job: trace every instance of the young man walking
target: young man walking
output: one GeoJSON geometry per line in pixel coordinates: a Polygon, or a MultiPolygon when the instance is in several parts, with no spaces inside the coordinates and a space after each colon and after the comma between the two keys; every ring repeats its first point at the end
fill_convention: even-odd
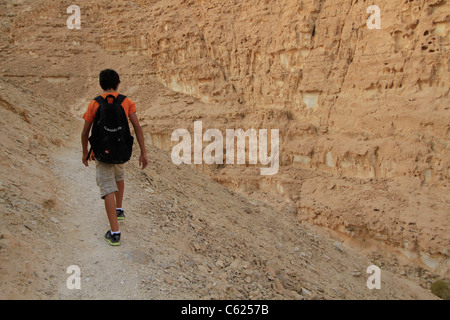
{"type": "MultiPolygon", "coordinates": [[[[105,240],[111,245],[116,246],[120,245],[120,230],[118,224],[118,220],[124,220],[125,216],[122,203],[125,185],[123,164],[118,164],[103,162],[96,160],[96,180],[100,190],[101,199],[104,199],[106,211],[110,225],[110,229],[105,235],[105,240]]],[[[121,95],[117,92],[120,82],[120,78],[116,71],[110,69],[106,69],[101,72],[99,76],[100,85],[103,90],[102,99],[119,99],[126,116],[133,126],[141,152],[139,162],[141,169],[144,170],[148,165],[148,159],[147,157],[143,132],[136,115],[136,107],[134,102],[127,97],[121,95]]],[[[88,161],[95,159],[95,154],[91,154],[88,149],[89,133],[93,124],[96,113],[100,105],[97,99],[91,101],[86,112],[83,117],[85,121],[81,136],[83,156],[82,161],[85,166],[88,166],[88,161]]]]}

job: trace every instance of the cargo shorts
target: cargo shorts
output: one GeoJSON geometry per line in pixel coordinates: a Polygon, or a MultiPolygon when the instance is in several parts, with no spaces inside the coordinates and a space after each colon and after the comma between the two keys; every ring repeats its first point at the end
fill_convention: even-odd
{"type": "Polygon", "coordinates": [[[114,192],[117,192],[118,190],[116,182],[124,180],[124,164],[111,164],[99,162],[97,160],[96,169],[96,182],[100,189],[100,193],[102,200],[107,195],[114,192]]]}

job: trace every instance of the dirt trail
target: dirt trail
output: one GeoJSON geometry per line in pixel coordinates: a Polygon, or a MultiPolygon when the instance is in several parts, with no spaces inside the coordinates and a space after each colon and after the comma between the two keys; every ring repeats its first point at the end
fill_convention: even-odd
{"type": "MultiPolygon", "coordinates": [[[[139,273],[145,269],[151,268],[151,266],[137,266],[130,261],[133,257],[133,251],[127,238],[132,231],[128,228],[128,221],[121,222],[120,227],[125,235],[121,247],[112,248],[102,239],[109,226],[102,201],[98,195],[98,190],[95,180],[95,164],[91,163],[89,168],[85,168],[81,163],[80,156],[80,144],[78,135],[73,134],[69,147],[60,149],[54,156],[54,171],[60,178],[68,197],[73,198],[67,201],[65,215],[61,222],[65,230],[61,235],[62,239],[60,249],[64,251],[62,264],[78,266],[81,270],[82,290],[68,290],[65,281],[60,281],[61,285],[59,289],[58,298],[67,299],[77,298],[88,299],[117,299],[152,298],[156,297],[147,292],[143,292],[139,287],[141,280],[139,273]]],[[[127,207],[131,207],[129,201],[127,207]]]]}

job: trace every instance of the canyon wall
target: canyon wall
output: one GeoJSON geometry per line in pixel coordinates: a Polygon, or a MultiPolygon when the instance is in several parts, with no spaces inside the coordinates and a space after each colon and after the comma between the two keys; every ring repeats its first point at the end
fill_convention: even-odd
{"type": "Polygon", "coordinates": [[[275,177],[261,177],[252,164],[243,168],[219,165],[198,168],[223,184],[240,191],[255,194],[298,215],[300,219],[333,229],[352,238],[374,239],[401,249],[410,258],[417,258],[433,269],[448,270],[448,238],[445,234],[448,227],[448,181],[450,172],[449,153],[449,36],[448,23],[450,11],[448,1],[377,1],[381,11],[381,29],[368,29],[367,21],[371,13],[366,10],[372,3],[365,1],[312,1],[139,1],[143,14],[135,23],[143,27],[134,29],[123,27],[120,39],[110,35],[103,36],[103,47],[112,52],[131,56],[140,55],[149,57],[151,66],[149,78],[182,95],[172,104],[161,103],[155,98],[143,116],[151,143],[169,152],[173,146],[169,135],[177,128],[186,128],[192,132],[194,120],[202,120],[205,128],[216,128],[224,132],[229,128],[275,128],[280,130],[280,173],[275,177]]]}
{"type": "MultiPolygon", "coordinates": [[[[138,17],[126,16],[137,28],[121,27],[122,36],[118,38],[115,33],[102,36],[103,45],[107,50],[128,55],[142,54],[151,58],[153,71],[150,77],[170,89],[197,98],[210,105],[209,109],[222,109],[224,104],[245,105],[254,114],[266,109],[281,110],[289,115],[290,122],[279,127],[277,119],[268,122],[282,131],[283,143],[282,164],[309,168],[320,168],[349,177],[370,178],[388,178],[400,176],[418,176],[426,183],[431,182],[441,184],[449,178],[448,140],[450,136],[448,120],[448,49],[449,39],[448,26],[449,4],[445,1],[380,1],[376,4],[381,8],[381,29],[369,29],[366,25],[369,3],[364,1],[310,1],[139,1],[143,13],[138,17]]],[[[107,23],[106,30],[114,30],[115,26],[107,23]]]]}

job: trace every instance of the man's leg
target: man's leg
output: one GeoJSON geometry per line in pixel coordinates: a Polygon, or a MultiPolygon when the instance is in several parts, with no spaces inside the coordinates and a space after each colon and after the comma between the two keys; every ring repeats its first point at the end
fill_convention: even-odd
{"type": "Polygon", "coordinates": [[[110,193],[104,197],[105,203],[105,207],[112,232],[118,232],[119,228],[116,214],[116,210],[115,193],[110,193]]]}
{"type": "Polygon", "coordinates": [[[115,192],[115,198],[116,208],[122,208],[122,203],[124,192],[124,180],[120,180],[122,181],[116,181],[117,186],[118,190],[119,191],[115,192]]]}
{"type": "Polygon", "coordinates": [[[125,178],[124,171],[124,165],[122,164],[118,164],[114,165],[114,170],[115,180],[117,187],[117,191],[115,192],[116,208],[122,208],[122,203],[124,192],[124,182],[125,178]]]}
{"type": "Polygon", "coordinates": [[[111,245],[116,246],[120,245],[120,232],[117,219],[116,212],[116,207],[115,194],[118,190],[117,186],[115,182],[114,166],[112,165],[98,162],[96,168],[96,176],[97,184],[99,187],[101,196],[105,203],[105,208],[110,225],[110,230],[105,234],[105,238],[111,245]],[[111,235],[113,231],[115,234],[111,235]]]}

